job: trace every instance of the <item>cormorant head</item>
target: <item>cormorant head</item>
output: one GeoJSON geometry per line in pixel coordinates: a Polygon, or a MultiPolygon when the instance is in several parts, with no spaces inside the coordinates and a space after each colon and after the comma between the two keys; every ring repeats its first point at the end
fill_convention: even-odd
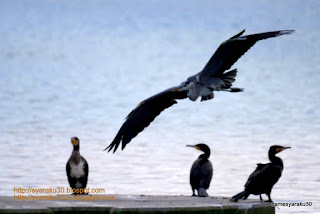
{"type": "Polygon", "coordinates": [[[286,147],[278,145],[274,145],[270,147],[269,152],[270,153],[276,154],[286,149],[292,148],[290,147],[286,147]]]}
{"type": "Polygon", "coordinates": [[[202,151],[206,153],[210,153],[210,148],[205,144],[198,144],[194,145],[187,145],[187,147],[192,147],[198,150],[202,151]]]}
{"type": "Polygon", "coordinates": [[[71,140],[72,145],[74,146],[78,146],[79,144],[79,139],[76,137],[72,137],[71,140]]]}

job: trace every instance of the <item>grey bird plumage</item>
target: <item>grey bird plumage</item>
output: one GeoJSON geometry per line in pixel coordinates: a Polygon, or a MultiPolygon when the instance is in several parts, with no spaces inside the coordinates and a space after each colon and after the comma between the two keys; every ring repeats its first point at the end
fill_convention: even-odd
{"type": "Polygon", "coordinates": [[[290,30],[276,31],[242,36],[245,30],[244,30],[222,43],[215,52],[203,69],[198,73],[188,78],[178,86],[172,87],[149,98],[143,101],[133,110],[129,114],[112,142],[105,150],[111,151],[115,152],[122,141],[122,149],[124,149],[127,144],[145,128],[164,110],[177,103],[176,100],[188,98],[193,101],[196,101],[200,96],[202,101],[209,100],[214,97],[214,91],[243,92],[243,88],[235,88],[231,86],[235,79],[238,70],[234,69],[227,72],[236,61],[258,41],[287,34],[291,34],[295,30],[290,30]]]}

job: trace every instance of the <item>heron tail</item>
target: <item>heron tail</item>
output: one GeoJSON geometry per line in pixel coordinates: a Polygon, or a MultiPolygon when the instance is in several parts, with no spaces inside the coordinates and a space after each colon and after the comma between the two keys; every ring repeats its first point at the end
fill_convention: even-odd
{"type": "Polygon", "coordinates": [[[232,84],[235,80],[235,78],[237,74],[237,69],[233,69],[235,70],[232,70],[221,75],[220,79],[221,77],[221,79],[224,83],[226,87],[226,88],[230,88],[232,85],[232,84]]]}
{"type": "Polygon", "coordinates": [[[201,197],[208,197],[209,196],[208,193],[207,193],[205,188],[202,187],[197,190],[198,192],[198,196],[201,197]]]}
{"type": "Polygon", "coordinates": [[[248,197],[247,194],[247,192],[245,191],[243,191],[233,196],[230,200],[230,201],[235,202],[236,202],[240,199],[244,198],[244,199],[248,197]]]}

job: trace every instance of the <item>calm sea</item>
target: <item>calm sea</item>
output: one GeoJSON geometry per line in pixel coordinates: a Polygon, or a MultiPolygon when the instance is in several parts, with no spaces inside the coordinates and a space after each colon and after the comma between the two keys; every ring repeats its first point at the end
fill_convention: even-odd
{"type": "Polygon", "coordinates": [[[13,195],[13,187],[68,187],[65,165],[72,151],[71,136],[79,136],[81,143],[81,153],[89,163],[90,168],[88,188],[105,188],[107,194],[190,195],[189,172],[192,163],[201,154],[196,150],[186,148],[187,144],[207,143],[211,148],[214,171],[213,181],[208,193],[214,196],[232,196],[242,190],[248,176],[260,162],[268,162],[267,152],[270,146],[276,144],[293,147],[278,155],[284,160],[284,173],[273,189],[272,196],[275,202],[312,202],[312,207],[279,207],[277,213],[289,213],[298,212],[313,213],[319,208],[320,194],[320,113],[319,109],[320,95],[320,40],[320,1],[227,1],[141,1],[5,1],[0,2],[0,158],[0,195],[13,195]],[[185,100],[165,111],[146,129],[135,138],[125,149],[114,154],[102,151],[113,139],[128,113],[142,100],[172,86],[178,85],[188,77],[201,70],[221,42],[245,29],[247,34],[286,29],[297,30],[294,34],[259,42],[244,55],[233,67],[238,69],[238,76],[234,86],[246,88],[244,93],[217,92],[213,100],[204,102],[185,100]]]}

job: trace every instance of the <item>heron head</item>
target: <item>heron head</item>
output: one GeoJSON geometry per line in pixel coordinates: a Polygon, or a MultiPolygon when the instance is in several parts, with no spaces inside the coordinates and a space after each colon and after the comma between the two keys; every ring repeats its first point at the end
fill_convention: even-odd
{"type": "Polygon", "coordinates": [[[182,89],[186,89],[186,90],[190,88],[186,88],[189,86],[190,82],[190,81],[187,80],[187,81],[182,82],[180,85],[181,88],[182,86],[182,89]]]}

